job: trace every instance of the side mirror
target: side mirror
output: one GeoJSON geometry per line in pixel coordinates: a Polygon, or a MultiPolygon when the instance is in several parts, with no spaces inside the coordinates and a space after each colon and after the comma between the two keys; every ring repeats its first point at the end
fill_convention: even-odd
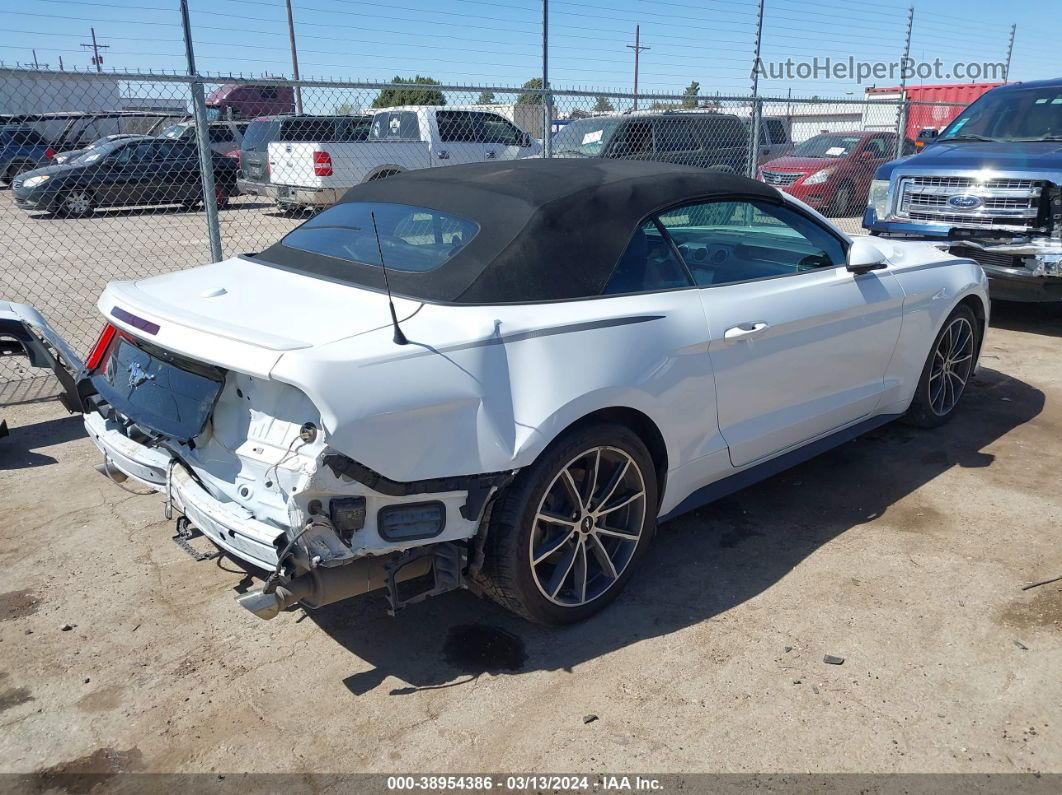
{"type": "Polygon", "coordinates": [[[530,133],[524,132],[521,135],[519,146],[522,148],[528,148],[533,146],[534,140],[533,136],[530,133]]]}
{"type": "Polygon", "coordinates": [[[930,128],[923,128],[917,135],[914,143],[914,147],[916,151],[923,148],[937,138],[939,133],[936,129],[930,128]]]}
{"type": "Polygon", "coordinates": [[[870,151],[864,151],[860,153],[859,159],[865,161],[870,160],[874,158],[874,154],[870,151]]]}
{"type": "Polygon", "coordinates": [[[884,254],[870,238],[861,236],[854,238],[847,255],[846,266],[847,271],[857,275],[872,271],[886,268],[888,263],[884,254]]]}

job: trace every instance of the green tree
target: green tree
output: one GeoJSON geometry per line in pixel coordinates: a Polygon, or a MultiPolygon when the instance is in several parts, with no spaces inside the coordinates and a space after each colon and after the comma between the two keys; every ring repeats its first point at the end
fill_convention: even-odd
{"type": "Polygon", "coordinates": [[[697,100],[700,90],[699,82],[693,80],[690,85],[684,90],[683,97],[681,104],[681,107],[686,108],[695,108],[697,105],[697,100]]]}
{"type": "Polygon", "coordinates": [[[489,105],[495,103],[495,95],[492,91],[484,90],[480,94],[476,104],[479,105],[489,105]]]}
{"type": "Polygon", "coordinates": [[[610,112],[614,111],[614,107],[607,97],[599,95],[595,99],[595,104],[593,108],[594,112],[610,112]]]}
{"type": "MultiPolygon", "coordinates": [[[[543,98],[541,94],[536,93],[534,94],[520,94],[516,102],[519,105],[543,105],[543,98]]],[[[532,78],[523,84],[523,89],[543,89],[543,83],[541,78],[532,78]]]]}
{"type": "MultiPolygon", "coordinates": [[[[389,87],[381,90],[372,103],[372,108],[381,108],[405,105],[446,105],[445,95],[440,91],[422,88],[409,89],[389,87]]],[[[402,78],[396,75],[391,83],[397,85],[403,84],[422,85],[441,85],[438,81],[431,78],[418,75],[412,78],[402,78]]]]}
{"type": "Polygon", "coordinates": [[[342,103],[335,106],[335,115],[356,115],[360,114],[361,110],[360,106],[358,106],[352,103],[342,103]]]}

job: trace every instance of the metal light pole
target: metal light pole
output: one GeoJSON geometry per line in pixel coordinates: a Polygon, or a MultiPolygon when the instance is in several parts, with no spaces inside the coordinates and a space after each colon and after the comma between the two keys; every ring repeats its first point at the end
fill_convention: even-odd
{"type": "Polygon", "coordinates": [[[634,51],[634,64],[633,109],[635,112],[638,108],[639,59],[640,52],[652,48],[640,45],[640,25],[636,25],[635,45],[625,45],[634,51]]]}
{"type": "Polygon", "coordinates": [[[1004,72],[1004,83],[1009,82],[1009,74],[1016,32],[1016,23],[1011,25],[1004,72]]]}
{"type": "Polygon", "coordinates": [[[542,31],[542,84],[543,92],[542,96],[543,126],[542,130],[543,140],[542,155],[546,158],[552,157],[552,118],[553,114],[552,97],[549,87],[548,66],[548,0],[543,0],[542,5],[543,14],[542,31]]]}
{"type": "Polygon", "coordinates": [[[909,61],[913,26],[914,6],[910,6],[908,10],[905,38],[904,51],[901,61],[900,105],[898,111],[895,151],[894,155],[897,159],[902,156],[907,124],[908,110],[908,102],[906,96],[906,71],[909,61]]]}
{"type": "Polygon", "coordinates": [[[763,22],[764,14],[764,0],[759,0],[757,25],[754,42],[754,62],[751,80],[752,99],[747,171],[749,177],[754,179],[757,171],[762,109],[762,105],[758,95],[758,82],[760,66],[763,22]]]}
{"type": "Polygon", "coordinates": [[[213,153],[210,147],[209,140],[204,88],[196,70],[187,0],[180,0],[180,10],[189,76],[192,76],[191,89],[198,152],[199,156],[203,197],[212,261],[221,261],[222,255],[219,221],[213,169],[213,153]]]}
{"type": "MultiPolygon", "coordinates": [[[[300,77],[299,72],[292,7],[291,0],[286,0],[289,37],[294,80],[299,81],[300,77]]],[[[295,86],[296,111],[300,116],[303,112],[303,107],[300,86],[295,86]]]]}

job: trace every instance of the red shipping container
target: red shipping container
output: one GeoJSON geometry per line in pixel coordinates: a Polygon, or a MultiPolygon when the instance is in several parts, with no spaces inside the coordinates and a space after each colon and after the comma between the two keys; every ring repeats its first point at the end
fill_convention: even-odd
{"type": "MultiPolygon", "coordinates": [[[[930,128],[940,131],[971,103],[985,93],[1004,84],[996,82],[937,85],[919,85],[907,86],[905,100],[914,103],[942,103],[935,105],[915,104],[909,105],[906,129],[906,137],[914,142],[922,129],[930,128]]],[[[868,88],[865,93],[867,99],[874,99],[876,95],[890,95],[898,100],[901,95],[899,86],[887,88],[868,88]]]]}

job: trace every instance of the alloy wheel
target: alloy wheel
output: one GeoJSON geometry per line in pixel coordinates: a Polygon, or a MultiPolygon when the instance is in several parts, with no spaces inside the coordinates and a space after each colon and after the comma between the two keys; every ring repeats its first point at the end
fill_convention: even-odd
{"type": "Polygon", "coordinates": [[[953,319],[941,335],[934,352],[928,384],[930,409],[938,416],[946,416],[954,409],[962,395],[972,370],[974,353],[974,330],[968,319],[960,316],[953,319]]]}
{"type": "Polygon", "coordinates": [[[545,599],[564,607],[578,607],[599,598],[615,585],[631,561],[644,529],[646,513],[646,486],[640,467],[629,454],[617,447],[599,446],[587,450],[569,461],[555,476],[546,490],[536,512],[529,547],[532,576],[537,587],[545,599]]]}
{"type": "Polygon", "coordinates": [[[80,190],[70,191],[64,201],[64,208],[70,215],[79,216],[87,214],[92,209],[92,204],[91,199],[87,192],[80,190]]]}

